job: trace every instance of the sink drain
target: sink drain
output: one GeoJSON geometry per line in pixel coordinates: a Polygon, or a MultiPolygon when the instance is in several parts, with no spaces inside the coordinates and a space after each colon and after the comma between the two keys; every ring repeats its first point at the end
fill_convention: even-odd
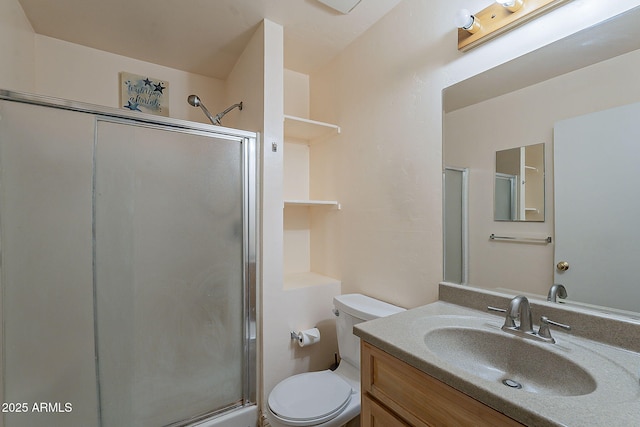
{"type": "Polygon", "coordinates": [[[520,389],[522,388],[522,385],[518,382],[514,380],[510,379],[505,379],[501,382],[505,385],[511,388],[520,389]]]}

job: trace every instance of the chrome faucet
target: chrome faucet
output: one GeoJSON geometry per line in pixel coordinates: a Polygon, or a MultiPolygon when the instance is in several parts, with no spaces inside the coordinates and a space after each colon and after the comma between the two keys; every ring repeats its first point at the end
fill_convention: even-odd
{"type": "Polygon", "coordinates": [[[525,333],[533,333],[532,324],[532,318],[529,301],[524,295],[518,295],[511,300],[507,309],[506,310],[505,322],[502,328],[504,330],[516,330],[525,333]],[[520,325],[516,326],[515,319],[519,319],[520,325]]]}
{"type": "Polygon", "coordinates": [[[553,284],[548,292],[547,301],[555,303],[557,302],[557,297],[564,298],[562,299],[567,298],[567,292],[565,287],[561,284],[553,284]]]}
{"type": "Polygon", "coordinates": [[[570,331],[570,326],[553,321],[544,316],[541,317],[539,331],[536,333],[533,329],[531,309],[528,299],[522,295],[518,295],[511,300],[507,309],[496,308],[489,305],[488,310],[503,312],[505,313],[505,321],[501,329],[506,332],[513,334],[546,342],[555,343],[555,339],[551,335],[549,327],[551,325],[559,327],[570,331]],[[519,320],[519,325],[516,325],[516,320],[519,320]]]}

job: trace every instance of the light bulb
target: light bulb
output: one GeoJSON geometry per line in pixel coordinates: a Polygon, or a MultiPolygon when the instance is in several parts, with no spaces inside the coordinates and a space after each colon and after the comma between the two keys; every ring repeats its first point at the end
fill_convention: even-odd
{"type": "Polygon", "coordinates": [[[456,13],[455,18],[455,24],[457,27],[467,31],[470,33],[475,33],[481,28],[480,24],[476,18],[466,9],[461,9],[456,13]]]}
{"type": "Polygon", "coordinates": [[[455,18],[455,23],[456,27],[464,29],[470,28],[473,24],[474,18],[467,9],[461,9],[456,13],[455,18]]]}
{"type": "Polygon", "coordinates": [[[514,12],[520,9],[524,4],[524,0],[496,0],[496,4],[497,3],[504,7],[508,10],[512,12],[514,12]]]}

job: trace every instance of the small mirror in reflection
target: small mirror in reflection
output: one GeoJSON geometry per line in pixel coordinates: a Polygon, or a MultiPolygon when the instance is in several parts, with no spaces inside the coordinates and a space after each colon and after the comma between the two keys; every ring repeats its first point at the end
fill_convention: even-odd
{"type": "Polygon", "coordinates": [[[545,206],[544,177],[544,143],[513,148],[496,152],[494,203],[494,221],[544,221],[545,206]]]}

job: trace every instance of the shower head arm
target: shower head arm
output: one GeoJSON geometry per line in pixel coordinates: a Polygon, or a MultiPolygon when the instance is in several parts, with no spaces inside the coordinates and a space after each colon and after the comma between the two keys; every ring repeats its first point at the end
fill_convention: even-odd
{"type": "Polygon", "coordinates": [[[205,114],[214,125],[221,125],[221,120],[226,114],[232,110],[237,107],[241,110],[243,109],[243,103],[241,102],[233,105],[223,111],[215,116],[211,114],[201,101],[197,95],[192,94],[188,96],[187,101],[189,104],[195,107],[200,107],[205,114]]]}
{"type": "Polygon", "coordinates": [[[200,102],[198,106],[202,109],[204,113],[214,125],[220,125],[220,118],[217,117],[219,116],[212,116],[212,115],[204,105],[200,102]]]}
{"type": "Polygon", "coordinates": [[[241,112],[243,108],[243,102],[240,102],[229,107],[220,113],[216,115],[214,119],[211,119],[217,121],[217,124],[220,124],[221,119],[229,112],[233,110],[233,109],[237,107],[241,112]]]}

